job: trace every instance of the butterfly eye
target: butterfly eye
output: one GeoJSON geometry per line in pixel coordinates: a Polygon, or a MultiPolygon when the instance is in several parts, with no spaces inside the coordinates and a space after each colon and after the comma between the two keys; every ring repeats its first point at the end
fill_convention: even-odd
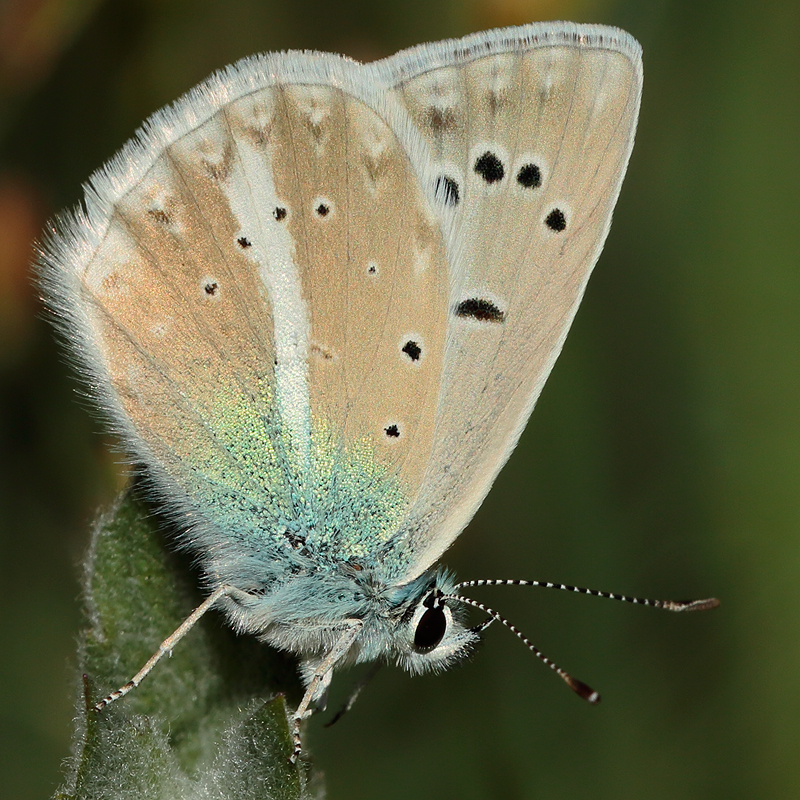
{"type": "Polygon", "coordinates": [[[417,651],[423,653],[433,650],[441,641],[446,631],[447,621],[445,614],[441,606],[436,606],[427,609],[421,617],[417,625],[414,638],[414,646],[417,651]]]}

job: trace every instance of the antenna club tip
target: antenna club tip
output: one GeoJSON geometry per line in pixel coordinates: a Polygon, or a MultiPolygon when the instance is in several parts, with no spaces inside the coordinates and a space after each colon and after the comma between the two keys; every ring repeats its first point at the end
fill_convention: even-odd
{"type": "Polygon", "coordinates": [[[564,677],[564,679],[573,691],[583,699],[593,705],[599,704],[601,700],[601,695],[586,684],[570,676],[564,677]]]}
{"type": "Polygon", "coordinates": [[[668,606],[668,610],[679,611],[699,611],[710,610],[719,607],[721,604],[718,598],[713,597],[699,600],[675,602],[668,606]]]}

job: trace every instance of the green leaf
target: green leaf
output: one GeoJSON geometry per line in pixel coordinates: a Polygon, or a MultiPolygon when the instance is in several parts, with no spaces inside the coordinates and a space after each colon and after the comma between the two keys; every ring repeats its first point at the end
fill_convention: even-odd
{"type": "Polygon", "coordinates": [[[190,562],[165,547],[163,531],[152,511],[131,492],[124,492],[110,512],[101,516],[95,525],[85,567],[85,596],[88,624],[78,653],[83,678],[83,695],[77,721],[72,769],[56,800],[126,800],[130,798],[265,800],[299,800],[310,797],[304,768],[288,762],[292,750],[284,693],[296,703],[301,691],[294,661],[249,637],[237,637],[212,610],[176,646],[172,657],[162,659],[138,688],[98,713],[92,707],[97,700],[126,683],[202,600],[190,562]]]}

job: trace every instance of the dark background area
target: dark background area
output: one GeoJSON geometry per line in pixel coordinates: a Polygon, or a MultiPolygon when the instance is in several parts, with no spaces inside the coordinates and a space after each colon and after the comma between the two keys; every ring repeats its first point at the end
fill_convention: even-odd
{"type": "MultiPolygon", "coordinates": [[[[404,2],[275,0],[6,0],[0,6],[0,708],[0,781],[4,798],[49,798],[69,748],[75,676],[74,647],[80,624],[79,567],[94,510],[111,500],[124,478],[109,449],[44,321],[29,276],[30,243],[53,213],[80,200],[80,182],[116,151],[148,114],[180,95],[216,68],[256,51],[295,48],[334,50],[368,61],[414,44],[496,26],[560,18],[622,25],[642,42],[645,56],[645,92],[637,142],[607,245],[559,362],[514,456],[472,524],[443,560],[463,577],[535,577],[648,596],[720,596],[724,607],[710,614],[684,617],[536,590],[501,588],[474,591],[513,620],[548,654],[605,696],[598,709],[580,702],[507,631],[492,629],[472,662],[443,676],[412,679],[394,669],[383,670],[346,718],[329,731],[314,720],[308,738],[331,798],[586,798],[590,800],[789,799],[800,797],[800,264],[800,4],[747,0],[575,2],[520,0],[408,0],[404,2]]],[[[331,704],[345,697],[357,673],[338,674],[331,704]]]]}

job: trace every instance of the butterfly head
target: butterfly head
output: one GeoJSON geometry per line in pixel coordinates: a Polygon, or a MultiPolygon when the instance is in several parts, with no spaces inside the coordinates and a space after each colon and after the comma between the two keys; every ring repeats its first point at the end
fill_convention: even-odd
{"type": "Polygon", "coordinates": [[[432,671],[437,672],[445,670],[467,655],[479,641],[479,628],[470,628],[465,624],[463,606],[447,597],[452,587],[452,580],[447,573],[437,573],[423,581],[415,581],[406,601],[400,623],[394,627],[392,637],[397,663],[411,673],[416,674],[432,671]]]}

